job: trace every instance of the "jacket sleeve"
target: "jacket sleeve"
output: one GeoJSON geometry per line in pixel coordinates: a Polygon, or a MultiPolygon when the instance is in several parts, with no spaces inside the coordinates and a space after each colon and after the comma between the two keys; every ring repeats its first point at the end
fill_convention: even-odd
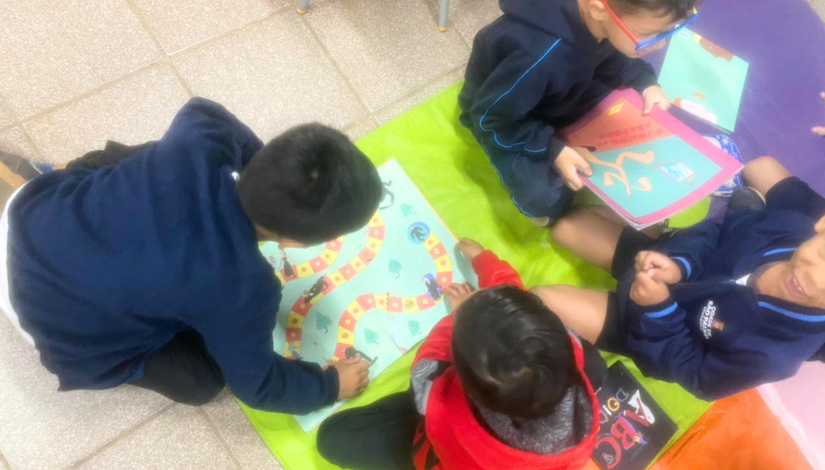
{"type": "MultiPolygon", "coordinates": [[[[258,276],[238,281],[240,295],[232,299],[223,296],[214,299],[214,309],[210,315],[196,314],[190,319],[191,326],[202,335],[209,353],[214,357],[225,377],[228,386],[239,399],[252,408],[268,411],[296,414],[305,414],[333,403],[337,398],[339,390],[337,370],[331,366],[325,370],[316,364],[282,357],[274,352],[273,336],[280,293],[276,279],[258,276]]],[[[234,289],[220,289],[221,292],[232,292],[234,289]]]]}
{"type": "Polygon", "coordinates": [[[691,227],[674,232],[671,237],[662,244],[659,250],[674,260],[681,270],[683,282],[698,279],[709,256],[717,246],[719,242],[720,230],[719,225],[712,221],[706,221],[691,227]]]}
{"type": "Polygon", "coordinates": [[[562,40],[557,39],[538,54],[530,55],[526,52],[534,48],[514,48],[513,52],[498,64],[480,87],[468,113],[484,147],[488,149],[499,149],[519,153],[521,158],[554,161],[564,147],[563,143],[554,136],[554,127],[529,115],[535,109],[553,86],[553,71],[564,67],[554,66],[553,62],[560,60],[554,50],[562,40]]]}
{"type": "Polygon", "coordinates": [[[499,259],[492,251],[486,250],[477,256],[472,263],[474,270],[478,277],[480,290],[499,285],[512,285],[524,289],[524,286],[517,272],[505,261],[499,259]]]}
{"type": "MultiPolygon", "coordinates": [[[[514,269],[506,262],[501,260],[492,252],[488,250],[478,255],[472,262],[474,270],[478,276],[480,290],[498,285],[511,285],[524,289],[523,283],[514,269]]],[[[424,341],[415,358],[414,365],[421,360],[435,360],[443,362],[452,362],[451,344],[452,338],[453,313],[438,322],[424,341]]]]}
{"type": "MultiPolygon", "coordinates": [[[[631,301],[629,315],[629,335],[627,343],[631,356],[645,375],[677,383],[699,398],[706,400],[715,400],[756,386],[776,376],[780,372],[772,369],[765,352],[754,350],[709,348],[688,329],[686,322],[686,311],[677,303],[670,299],[660,304],[642,308],[631,301]]],[[[752,299],[740,298],[728,300],[727,304],[743,308],[758,309],[752,299]]],[[[793,375],[793,371],[786,371],[785,376],[793,375]]],[[[753,311],[754,317],[759,312],[753,311]]]]}
{"type": "Polygon", "coordinates": [[[658,84],[655,73],[651,65],[639,58],[630,58],[621,53],[616,51],[597,67],[595,71],[595,77],[615,88],[627,87],[631,87],[640,93],[650,86],[658,84]]]}

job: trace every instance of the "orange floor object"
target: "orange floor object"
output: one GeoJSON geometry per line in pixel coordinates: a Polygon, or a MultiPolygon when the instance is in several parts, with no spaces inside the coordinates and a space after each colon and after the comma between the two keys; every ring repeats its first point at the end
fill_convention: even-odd
{"type": "Polygon", "coordinates": [[[741,470],[813,470],[777,417],[773,414],[757,391],[751,390],[716,402],[650,469],[655,470],[741,470]]]}

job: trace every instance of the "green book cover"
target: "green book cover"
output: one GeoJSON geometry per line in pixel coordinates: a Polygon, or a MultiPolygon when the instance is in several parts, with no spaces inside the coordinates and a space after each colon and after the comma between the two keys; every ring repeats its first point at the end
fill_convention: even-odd
{"type": "Polygon", "coordinates": [[[687,29],[683,29],[673,36],[670,42],[659,79],[660,84],[674,105],[728,132],[734,131],[748,67],[748,63],[707,39],[687,29]]]}

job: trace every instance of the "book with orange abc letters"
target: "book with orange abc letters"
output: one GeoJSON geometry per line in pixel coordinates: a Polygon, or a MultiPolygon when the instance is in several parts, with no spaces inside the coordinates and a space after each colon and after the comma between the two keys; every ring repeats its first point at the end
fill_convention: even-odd
{"type": "Polygon", "coordinates": [[[666,414],[622,363],[618,362],[609,368],[602,385],[596,393],[600,405],[600,429],[592,457],[596,464],[603,470],[642,470],[648,467],[653,460],[676,433],[678,427],[666,414]]]}

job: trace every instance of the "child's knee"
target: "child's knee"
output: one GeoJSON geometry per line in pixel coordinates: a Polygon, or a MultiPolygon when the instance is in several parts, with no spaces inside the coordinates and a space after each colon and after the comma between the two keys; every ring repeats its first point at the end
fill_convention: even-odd
{"type": "Polygon", "coordinates": [[[569,246],[570,242],[576,235],[578,228],[574,217],[567,216],[559,219],[553,224],[550,230],[550,237],[554,242],[563,246],[569,246]]]}
{"type": "Polygon", "coordinates": [[[742,172],[745,179],[752,179],[753,176],[762,176],[780,172],[788,172],[781,163],[771,156],[762,156],[750,161],[745,164],[742,172]]]}

